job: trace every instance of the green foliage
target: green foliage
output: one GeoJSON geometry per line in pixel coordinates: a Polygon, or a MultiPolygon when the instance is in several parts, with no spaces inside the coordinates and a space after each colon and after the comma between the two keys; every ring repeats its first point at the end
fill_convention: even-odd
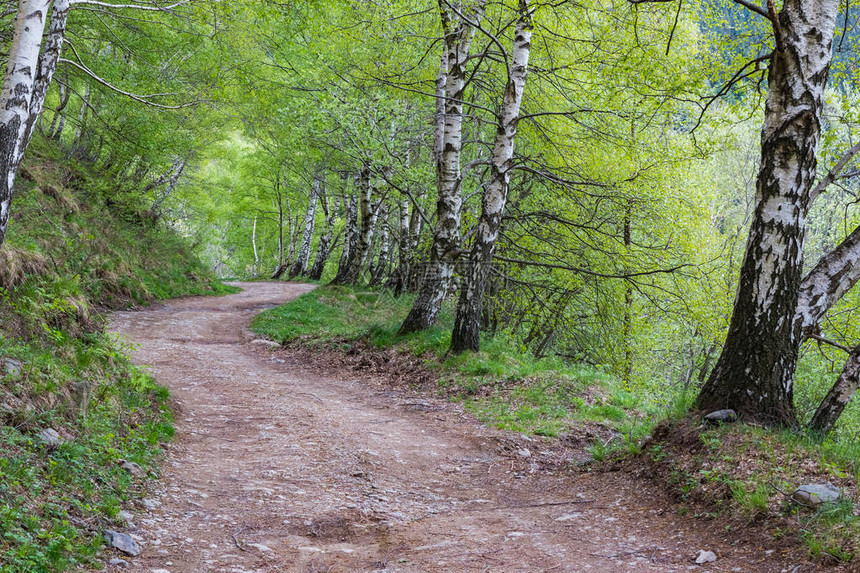
{"type": "Polygon", "coordinates": [[[22,170],[24,180],[18,191],[17,210],[2,255],[0,299],[0,570],[4,573],[60,571],[101,567],[96,557],[103,543],[99,531],[143,493],[144,484],[120,468],[120,460],[132,461],[155,472],[163,443],[173,437],[168,391],[131,365],[119,343],[105,335],[103,309],[152,301],[158,297],[229,291],[195,258],[179,234],[142,216],[137,202],[116,202],[115,188],[86,162],[61,162],[57,146],[37,139],[22,170]],[[48,447],[38,435],[46,428],[58,430],[64,441],[56,448],[48,447]]]}

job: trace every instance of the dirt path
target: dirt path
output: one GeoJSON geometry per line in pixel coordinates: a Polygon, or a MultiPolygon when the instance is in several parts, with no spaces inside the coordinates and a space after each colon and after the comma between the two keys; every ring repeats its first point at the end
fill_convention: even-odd
{"type": "Polygon", "coordinates": [[[605,572],[638,571],[807,572],[755,543],[725,540],[720,528],[705,521],[680,516],[656,490],[622,472],[594,474],[547,470],[539,465],[541,444],[480,426],[450,404],[383,390],[352,372],[311,368],[289,353],[255,342],[246,327],[255,313],[311,290],[309,286],[278,283],[249,283],[241,294],[218,298],[189,298],[141,311],[116,313],[111,327],[137,344],[134,361],[150,366],[158,381],[171,389],[177,403],[177,440],[171,447],[157,494],[158,508],[140,511],[132,532],[141,538],[144,550],[125,570],[163,573],[317,571],[390,571],[605,572]],[[712,550],[720,557],[716,563],[699,567],[692,561],[698,549],[712,550]]]}

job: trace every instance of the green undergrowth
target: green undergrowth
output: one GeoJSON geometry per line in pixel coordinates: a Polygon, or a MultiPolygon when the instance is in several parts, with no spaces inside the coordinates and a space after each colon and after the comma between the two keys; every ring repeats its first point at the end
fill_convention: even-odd
{"type": "Polygon", "coordinates": [[[647,402],[625,389],[623,384],[600,367],[569,363],[555,357],[537,358],[507,336],[485,337],[480,353],[448,354],[454,312],[448,307],[443,309],[436,327],[418,333],[399,335],[398,330],[413,302],[412,296],[394,297],[386,291],[338,286],[323,286],[285,305],[263,312],[251,324],[254,331],[280,343],[300,342],[311,347],[351,347],[358,341],[379,349],[395,348],[402,356],[420,358],[425,368],[435,371],[438,379],[437,392],[463,401],[465,407],[486,423],[505,429],[546,436],[561,436],[574,427],[591,424],[596,430],[593,446],[595,457],[603,457],[614,448],[636,449],[641,438],[647,434],[665,411],[667,405],[647,402]]]}
{"type": "Polygon", "coordinates": [[[856,508],[858,479],[860,475],[860,444],[826,441],[794,431],[775,431],[751,425],[737,424],[702,428],[700,420],[686,419],[660,425],[654,432],[653,439],[645,445],[642,457],[651,467],[650,475],[661,485],[668,485],[676,496],[703,516],[728,518],[742,524],[755,523],[771,535],[775,543],[785,540],[804,544],[810,556],[823,564],[854,560],[860,546],[860,511],[856,508]],[[842,492],[842,500],[815,508],[793,503],[789,497],[800,485],[830,483],[842,492]]]}
{"type": "Polygon", "coordinates": [[[822,441],[794,432],[776,432],[753,426],[737,425],[711,428],[701,427],[701,421],[686,419],[693,403],[694,389],[659,399],[627,386],[598,366],[570,363],[558,358],[536,358],[506,336],[485,337],[481,353],[448,354],[453,309],[444,309],[437,328],[401,337],[397,332],[413,301],[409,295],[396,299],[385,291],[326,285],[287,304],[260,314],[251,326],[255,332],[282,343],[298,343],[317,348],[353,348],[361,344],[390,353],[392,349],[410,365],[416,360],[433,373],[431,391],[459,400],[483,422],[500,428],[585,443],[596,461],[632,463],[677,496],[682,511],[693,511],[705,518],[722,518],[727,529],[760,523],[773,537],[775,546],[795,548],[804,543],[811,557],[830,562],[851,560],[857,552],[860,526],[853,502],[860,473],[860,445],[853,441],[822,441]],[[831,482],[846,494],[844,501],[815,510],[787,502],[787,495],[801,484],[831,482]]]}
{"type": "Polygon", "coordinates": [[[105,179],[88,164],[66,160],[62,152],[43,140],[35,140],[21,169],[7,240],[0,251],[0,569],[3,573],[44,572],[101,568],[102,532],[105,528],[122,529],[116,515],[144,494],[146,478],[133,477],[120,467],[124,459],[155,473],[162,444],[174,434],[167,390],[133,367],[120,344],[105,333],[105,311],[174,296],[230,292],[195,257],[181,236],[147,215],[132,185],[105,179]],[[62,443],[53,446],[41,437],[45,430],[57,431],[62,443]]]}

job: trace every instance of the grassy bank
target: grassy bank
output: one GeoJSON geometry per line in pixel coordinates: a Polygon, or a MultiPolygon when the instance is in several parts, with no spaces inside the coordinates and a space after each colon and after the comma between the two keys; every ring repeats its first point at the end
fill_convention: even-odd
{"type": "Polygon", "coordinates": [[[854,506],[860,469],[860,447],[851,442],[818,441],[799,432],[774,432],[748,425],[702,426],[701,419],[687,417],[693,393],[658,398],[630,388],[597,366],[569,363],[554,357],[537,359],[506,336],[484,339],[481,353],[453,356],[447,353],[453,319],[450,308],[445,309],[436,328],[402,337],[396,333],[412,302],[412,297],[393,298],[387,291],[326,286],[258,316],[251,328],[258,333],[281,343],[300,343],[310,347],[350,349],[357,344],[419,358],[437,381],[427,390],[457,400],[487,424],[524,433],[585,441],[593,460],[625,464],[630,471],[647,475],[675,495],[681,512],[723,521],[727,530],[752,526],[763,528],[773,536],[774,545],[805,546],[810,556],[823,562],[851,561],[857,553],[860,529],[854,506]],[[814,509],[793,504],[787,496],[801,484],[831,482],[845,494],[841,502],[814,509]]]}
{"type": "Polygon", "coordinates": [[[105,311],[179,295],[212,294],[227,291],[195,257],[181,237],[147,214],[133,185],[104,179],[88,164],[69,160],[51,143],[36,139],[22,168],[7,239],[0,252],[0,571],[12,573],[61,571],[80,567],[101,568],[102,530],[123,528],[116,515],[143,495],[147,476],[134,476],[120,466],[125,461],[137,463],[148,473],[155,474],[162,443],[170,439],[173,431],[167,391],[131,365],[120,346],[103,332],[105,311]],[[45,438],[47,429],[56,432],[55,438],[45,438]]]}
{"type": "Polygon", "coordinates": [[[450,308],[443,309],[437,328],[402,336],[397,332],[412,303],[411,296],[396,298],[384,291],[326,285],[281,307],[266,311],[257,317],[251,327],[255,332],[282,343],[299,341],[308,346],[349,348],[358,340],[380,349],[394,348],[402,353],[422,358],[425,367],[439,377],[435,392],[461,401],[484,422],[502,428],[544,436],[557,436],[584,424],[594,425],[613,436],[610,444],[598,439],[592,446],[596,457],[603,457],[612,447],[636,450],[639,440],[650,432],[664,408],[661,404],[648,402],[628,391],[620,381],[596,366],[568,363],[555,357],[536,358],[508,337],[499,336],[483,341],[481,353],[448,354],[453,316],[450,308]]]}

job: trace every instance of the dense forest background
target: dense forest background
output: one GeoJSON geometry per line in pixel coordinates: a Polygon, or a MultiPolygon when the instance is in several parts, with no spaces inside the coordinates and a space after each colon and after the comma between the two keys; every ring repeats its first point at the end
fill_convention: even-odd
{"type": "MultiPolygon", "coordinates": [[[[62,38],[41,114],[33,125],[37,137],[58,142],[70,160],[86,161],[121,185],[107,199],[184,234],[220,276],[235,278],[297,278],[386,288],[395,296],[417,296],[402,331],[420,330],[434,324],[443,300],[457,306],[454,351],[478,349],[477,328],[487,337],[507,337],[538,358],[552,355],[605,368],[633,390],[663,401],[699,391],[720,356],[732,314],[747,237],[756,207],[769,62],[780,36],[765,8],[726,1],[541,3],[517,2],[151,2],[120,4],[84,0],[52,4],[43,57],[63,6],[62,38]]],[[[808,421],[841,372],[858,339],[854,290],[835,303],[799,351],[793,399],[800,424],[808,421]]],[[[854,145],[857,108],[854,87],[856,22],[852,6],[839,15],[832,47],[834,59],[820,109],[819,179],[854,145]]],[[[853,155],[807,214],[803,260],[806,270],[850,235],[857,222],[853,155]]],[[[29,239],[17,233],[14,202],[4,251],[26,250],[29,239]]],[[[6,2],[2,38],[9,54],[18,7],[6,2]]],[[[860,413],[850,405],[839,434],[853,438],[860,413]]],[[[773,7],[787,14],[803,3],[773,7]]]]}

